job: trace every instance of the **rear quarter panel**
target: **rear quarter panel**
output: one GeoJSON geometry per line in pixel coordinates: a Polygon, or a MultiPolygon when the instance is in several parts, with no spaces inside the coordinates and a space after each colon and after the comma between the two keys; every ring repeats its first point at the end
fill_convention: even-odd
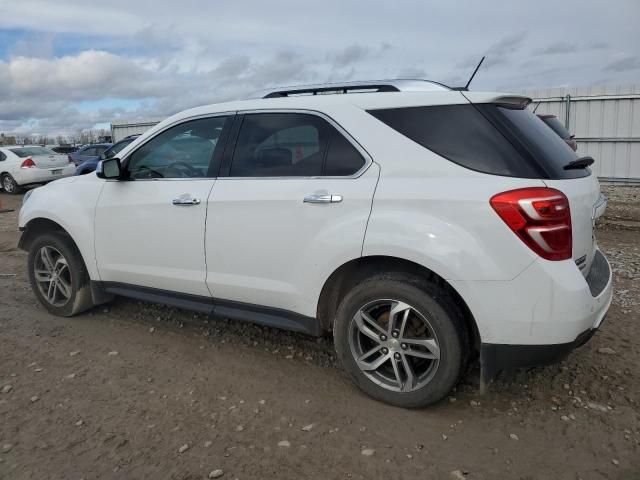
{"type": "Polygon", "coordinates": [[[534,180],[479,178],[435,178],[385,177],[381,175],[375,197],[363,248],[363,256],[384,255],[397,257],[412,261],[426,267],[447,280],[509,280],[515,277],[536,259],[535,254],[522,243],[490,207],[489,200],[497,192],[541,184],[534,180]]]}
{"type": "MultiPolygon", "coordinates": [[[[412,261],[426,267],[448,280],[508,280],[514,278],[537,258],[502,221],[489,204],[490,198],[497,193],[519,188],[545,186],[541,180],[512,178],[481,173],[462,167],[430,151],[391,128],[360,108],[338,110],[336,106],[335,117],[368,152],[380,167],[380,176],[373,203],[362,252],[363,256],[378,255],[392,256],[412,261]]],[[[442,95],[442,100],[451,102],[448,97],[442,95]]]]}

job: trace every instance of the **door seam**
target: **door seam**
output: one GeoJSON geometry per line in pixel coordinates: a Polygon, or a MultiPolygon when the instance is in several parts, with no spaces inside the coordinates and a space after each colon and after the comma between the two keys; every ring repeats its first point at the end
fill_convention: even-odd
{"type": "Polygon", "coordinates": [[[96,270],[98,276],[98,280],[102,281],[100,269],[97,258],[96,237],[96,222],[97,210],[107,181],[103,181],[97,199],[93,209],[93,224],[92,226],[93,230],[92,234],[93,248],[93,258],[96,270]]]}
{"type": "Polygon", "coordinates": [[[374,201],[381,175],[381,168],[379,164],[372,159],[372,165],[376,165],[378,169],[378,173],[373,193],[371,199],[370,206],[370,210],[367,219],[361,245],[360,258],[363,258],[364,246],[367,232],[369,224],[373,209],[373,205],[374,201]]]}
{"type": "Polygon", "coordinates": [[[207,252],[207,228],[208,212],[210,200],[216,183],[217,183],[218,179],[213,179],[213,183],[207,196],[205,207],[204,224],[203,246],[204,252],[205,279],[205,286],[211,297],[213,299],[213,294],[209,287],[208,282],[208,275],[207,252]]]}

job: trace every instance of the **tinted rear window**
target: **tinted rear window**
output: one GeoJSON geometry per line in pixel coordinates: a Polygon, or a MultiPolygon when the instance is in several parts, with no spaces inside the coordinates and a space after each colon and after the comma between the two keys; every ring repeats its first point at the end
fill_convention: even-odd
{"type": "Polygon", "coordinates": [[[563,124],[559,121],[557,117],[545,117],[540,119],[550,127],[554,132],[562,138],[566,140],[570,139],[570,133],[566,129],[563,124]]]}
{"type": "Polygon", "coordinates": [[[510,177],[558,179],[579,177],[589,175],[590,170],[563,170],[564,165],[577,158],[575,152],[537,117],[529,111],[490,104],[466,104],[374,110],[368,112],[400,133],[426,148],[466,168],[485,173],[510,177]]]}
{"type": "Polygon", "coordinates": [[[21,148],[13,148],[9,150],[21,158],[25,158],[30,156],[43,155],[55,155],[56,153],[48,148],[42,147],[25,147],[21,148]]]}

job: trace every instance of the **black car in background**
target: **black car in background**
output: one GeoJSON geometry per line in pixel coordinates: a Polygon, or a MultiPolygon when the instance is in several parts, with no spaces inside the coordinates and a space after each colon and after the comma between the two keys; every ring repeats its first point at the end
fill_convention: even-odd
{"type": "Polygon", "coordinates": [[[52,150],[57,153],[62,154],[67,154],[72,153],[78,150],[79,146],[65,145],[59,145],[57,146],[51,147],[51,151],[52,150]]]}

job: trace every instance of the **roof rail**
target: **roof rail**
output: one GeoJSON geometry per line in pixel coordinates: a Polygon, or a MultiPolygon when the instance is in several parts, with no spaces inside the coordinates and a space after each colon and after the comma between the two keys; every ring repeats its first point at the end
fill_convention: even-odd
{"type": "Polygon", "coordinates": [[[397,79],[391,80],[353,81],[348,82],[330,83],[305,85],[273,88],[256,92],[247,98],[253,99],[285,97],[299,95],[312,95],[338,93],[345,94],[350,92],[357,93],[363,93],[373,91],[378,92],[435,91],[450,90],[450,88],[437,82],[419,79],[397,79]]]}

